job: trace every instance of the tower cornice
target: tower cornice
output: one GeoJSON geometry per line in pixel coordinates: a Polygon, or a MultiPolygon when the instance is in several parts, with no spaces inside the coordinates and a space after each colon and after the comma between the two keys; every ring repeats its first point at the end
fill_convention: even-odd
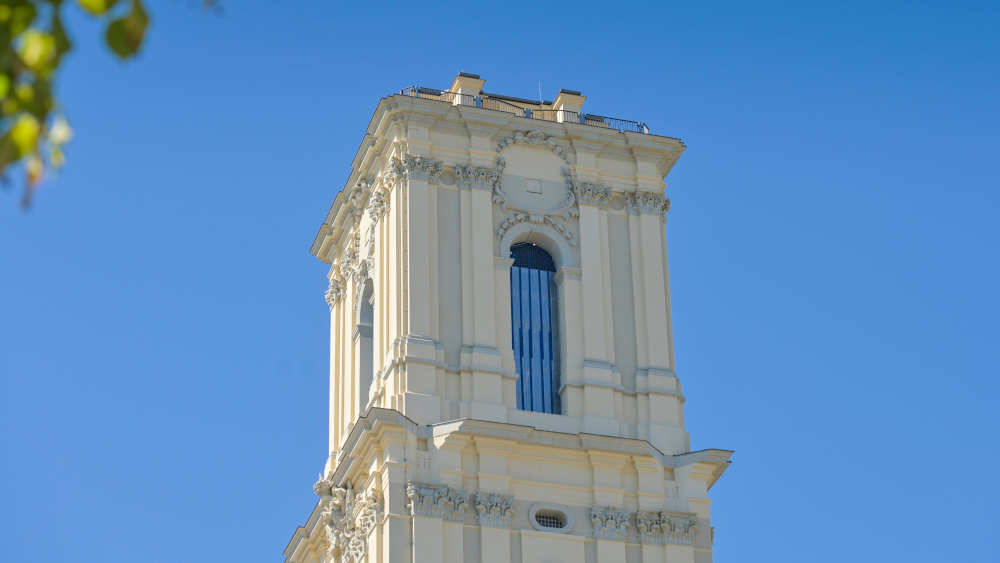
{"type": "MultiPolygon", "coordinates": [[[[566,150],[575,164],[576,146],[596,154],[609,147],[631,155],[635,161],[650,162],[650,169],[657,178],[641,172],[632,180],[635,189],[647,191],[662,189],[662,181],[685,148],[680,139],[652,134],[636,133],[567,122],[543,121],[477,107],[445,104],[439,101],[398,94],[382,98],[376,107],[367,129],[352,160],[352,168],[344,187],[337,195],[311,246],[311,253],[328,264],[332,261],[331,251],[336,244],[334,240],[343,234],[345,204],[348,199],[345,194],[363,178],[376,175],[387,163],[393,151],[391,144],[407,140],[407,123],[434,131],[438,124],[453,122],[466,131],[466,145],[458,148],[470,156],[465,162],[454,161],[456,151],[450,150],[448,155],[426,154],[422,156],[439,158],[445,166],[475,164],[472,153],[478,149],[470,143],[473,138],[491,138],[494,143],[521,133],[535,133],[552,139],[566,150]]],[[[427,139],[418,139],[417,144],[430,146],[427,139]]],[[[617,187],[622,182],[616,178],[614,182],[603,182],[617,187]]]]}

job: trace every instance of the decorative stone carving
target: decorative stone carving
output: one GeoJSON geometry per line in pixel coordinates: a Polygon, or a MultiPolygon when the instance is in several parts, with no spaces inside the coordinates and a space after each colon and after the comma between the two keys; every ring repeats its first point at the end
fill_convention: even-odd
{"type": "Polygon", "coordinates": [[[368,537],[375,528],[381,508],[381,495],[376,492],[355,495],[349,483],[344,487],[337,487],[328,478],[321,478],[314,486],[314,490],[320,495],[323,508],[320,517],[324,526],[327,545],[326,560],[332,560],[339,555],[340,561],[355,563],[362,561],[366,554],[368,537]]]}
{"type": "Polygon", "coordinates": [[[442,162],[438,160],[428,157],[408,154],[404,154],[401,159],[397,157],[393,157],[390,163],[390,172],[396,176],[427,180],[433,183],[437,183],[437,178],[442,169],[442,162]]]}
{"type": "Polygon", "coordinates": [[[342,281],[337,278],[330,278],[328,288],[324,294],[326,300],[331,310],[342,297],[344,289],[342,281]]]}
{"type": "Polygon", "coordinates": [[[360,254],[359,256],[360,239],[360,234],[356,228],[349,236],[348,242],[338,259],[336,264],[341,278],[345,280],[354,280],[356,276],[356,271],[359,266],[360,254]]]}
{"type": "Polygon", "coordinates": [[[507,211],[512,210],[527,213],[540,213],[550,215],[556,215],[566,219],[580,216],[575,204],[576,198],[572,176],[568,167],[560,168],[566,183],[566,195],[560,202],[550,209],[542,211],[538,210],[529,210],[513,207],[507,201],[507,196],[502,187],[502,177],[506,162],[502,157],[498,157],[496,171],[497,176],[493,184],[493,202],[501,206],[502,210],[507,211]]]}
{"type": "Polygon", "coordinates": [[[313,486],[314,492],[318,495],[324,498],[330,497],[333,495],[332,490],[335,485],[333,481],[322,475],[320,475],[318,480],[313,486]]]}
{"type": "Polygon", "coordinates": [[[513,510],[512,506],[513,500],[513,496],[496,493],[484,493],[480,492],[475,495],[475,500],[474,504],[479,518],[479,522],[481,526],[508,528],[510,527],[513,514],[513,510]]]}
{"type": "Polygon", "coordinates": [[[507,231],[515,225],[522,223],[531,223],[541,225],[547,225],[555,230],[566,239],[567,243],[571,246],[576,246],[576,241],[574,235],[560,222],[551,216],[514,212],[506,217],[502,223],[497,227],[496,234],[497,240],[502,240],[507,231]]]}
{"type": "Polygon", "coordinates": [[[626,212],[633,214],[645,213],[665,215],[670,210],[670,200],[659,193],[638,191],[626,193],[626,212]]]}
{"type": "Polygon", "coordinates": [[[643,543],[662,543],[663,533],[661,515],[659,512],[639,511],[636,516],[636,527],[640,535],[640,538],[643,543]]]}
{"type": "Polygon", "coordinates": [[[525,144],[545,146],[551,150],[564,161],[568,165],[573,165],[570,157],[566,150],[561,146],[550,136],[537,131],[531,132],[517,132],[500,140],[495,148],[498,153],[508,146],[515,144],[525,144]]]}
{"type": "Polygon", "coordinates": [[[693,542],[697,531],[697,522],[696,518],[684,517],[664,516],[663,523],[663,529],[667,543],[676,543],[689,544],[693,542]]]}
{"type": "Polygon", "coordinates": [[[364,212],[367,201],[373,184],[373,180],[369,178],[361,178],[358,182],[351,190],[348,195],[351,206],[351,213],[355,226],[359,222],[364,212]]]}
{"type": "Polygon", "coordinates": [[[450,521],[463,522],[469,495],[466,491],[445,486],[425,485],[409,482],[406,491],[409,501],[408,505],[413,516],[418,515],[443,518],[450,521]]]}
{"type": "Polygon", "coordinates": [[[611,507],[593,507],[591,510],[591,520],[593,528],[593,534],[595,538],[604,539],[624,540],[626,536],[630,518],[629,512],[611,507]]]}
{"type": "Polygon", "coordinates": [[[367,205],[367,211],[373,223],[377,223],[388,209],[389,201],[385,190],[381,187],[375,187],[372,192],[367,205]]]}
{"type": "Polygon", "coordinates": [[[502,189],[502,180],[503,174],[506,164],[506,160],[502,157],[497,157],[496,164],[497,176],[497,180],[494,184],[493,195],[493,202],[506,208],[506,195],[502,189]]]}
{"type": "Polygon", "coordinates": [[[693,543],[697,532],[697,520],[694,516],[673,514],[662,511],[657,512],[647,511],[639,511],[636,516],[636,526],[640,534],[641,541],[645,543],[671,543],[689,545],[693,543]]]}
{"type": "Polygon", "coordinates": [[[573,184],[573,189],[577,199],[582,205],[603,206],[607,201],[611,192],[609,188],[603,185],[589,182],[581,182],[573,184]]]}
{"type": "Polygon", "coordinates": [[[466,165],[456,165],[455,170],[459,183],[462,187],[488,189],[496,191],[496,187],[501,176],[502,167],[498,162],[498,168],[491,168],[466,165]]]}
{"type": "Polygon", "coordinates": [[[365,243],[366,255],[370,258],[374,256],[375,248],[376,223],[372,221],[369,225],[365,243]]]}
{"type": "Polygon", "coordinates": [[[356,300],[354,304],[355,308],[355,316],[359,311],[362,303],[361,299],[365,281],[373,277],[370,268],[370,259],[366,258],[359,261],[357,267],[352,270],[351,279],[354,285],[355,297],[356,300]]]}

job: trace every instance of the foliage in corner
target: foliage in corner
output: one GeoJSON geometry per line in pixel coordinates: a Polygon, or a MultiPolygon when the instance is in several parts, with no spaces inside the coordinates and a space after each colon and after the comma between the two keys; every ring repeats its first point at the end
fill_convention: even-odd
{"type": "MultiPolygon", "coordinates": [[[[4,184],[9,184],[12,171],[22,168],[25,180],[22,206],[29,206],[34,190],[47,172],[58,169],[65,161],[63,147],[72,137],[72,131],[53,95],[53,81],[64,56],[72,50],[72,43],[63,24],[62,14],[63,0],[0,0],[0,33],[2,40],[0,51],[0,176],[4,184]]],[[[75,0],[87,14],[107,22],[104,38],[108,48],[123,61],[133,57],[141,48],[149,23],[149,17],[141,0],[75,0]]]]}

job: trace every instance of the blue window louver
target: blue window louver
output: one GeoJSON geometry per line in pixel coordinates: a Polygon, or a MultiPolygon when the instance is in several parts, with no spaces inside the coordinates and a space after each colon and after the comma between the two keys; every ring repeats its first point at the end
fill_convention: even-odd
{"type": "Polygon", "coordinates": [[[511,246],[511,255],[515,260],[511,270],[512,341],[518,380],[516,387],[517,407],[524,410],[559,414],[561,405],[558,393],[559,374],[555,274],[554,262],[549,254],[539,247],[528,243],[522,243],[511,246]]]}

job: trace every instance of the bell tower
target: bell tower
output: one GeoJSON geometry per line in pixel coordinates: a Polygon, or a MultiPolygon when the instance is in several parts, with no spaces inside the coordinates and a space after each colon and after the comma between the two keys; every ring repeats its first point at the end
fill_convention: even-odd
{"type": "Polygon", "coordinates": [[[683,414],[684,397],[674,365],[665,229],[670,200],[664,197],[664,178],[685,148],[679,139],[652,134],[644,123],[582,112],[586,96],[564,89],[551,102],[486,93],[480,76],[461,72],[447,90],[412,86],[380,100],[355,157],[347,184],[337,195],[310,251],[329,266],[330,360],[329,456],[314,489],[320,497],[306,524],[297,529],[285,551],[286,561],[298,563],[479,562],[709,563],[713,556],[708,491],[727,467],[731,450],[691,450],[683,414]]]}

